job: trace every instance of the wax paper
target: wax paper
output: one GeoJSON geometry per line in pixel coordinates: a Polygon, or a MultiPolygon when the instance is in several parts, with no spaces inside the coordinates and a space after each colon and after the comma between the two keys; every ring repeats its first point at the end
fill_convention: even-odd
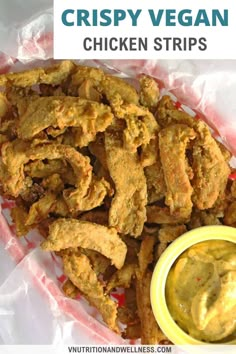
{"type": "MultiPolygon", "coordinates": [[[[0,344],[110,344],[123,344],[124,340],[106,328],[96,310],[88,306],[85,300],[81,297],[75,300],[65,298],[61,290],[61,286],[65,278],[62,272],[60,260],[48,253],[41,251],[39,247],[41,237],[35,230],[20,240],[16,238],[9,211],[13,206],[13,202],[0,198],[0,205],[1,209],[0,221],[0,344]]],[[[217,61],[171,60],[165,61],[155,60],[131,60],[84,61],[80,63],[101,67],[116,75],[129,78],[134,81],[142,73],[150,74],[158,80],[161,88],[167,90],[173,94],[177,100],[189,107],[212,127],[216,135],[236,154],[236,101],[235,97],[236,87],[236,61],[217,61]]],[[[0,2],[0,73],[11,71],[17,71],[40,65],[47,65],[53,62],[53,13],[51,0],[12,0],[0,2]]],[[[119,292],[116,297],[119,301],[119,292]]]]}

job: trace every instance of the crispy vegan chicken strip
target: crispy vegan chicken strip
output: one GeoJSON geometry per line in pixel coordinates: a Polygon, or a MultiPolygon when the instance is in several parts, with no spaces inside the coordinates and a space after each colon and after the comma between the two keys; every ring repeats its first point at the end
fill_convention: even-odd
{"type": "Polygon", "coordinates": [[[69,278],[76,287],[85,294],[89,294],[91,288],[93,289],[92,293],[95,298],[99,298],[103,297],[104,293],[102,284],[98,281],[96,273],[92,269],[90,262],[87,256],[78,252],[74,252],[72,251],[64,254],[62,258],[65,275],[69,278]]]}
{"type": "Polygon", "coordinates": [[[166,338],[161,331],[156,321],[152,311],[150,299],[150,287],[152,275],[152,271],[147,271],[143,277],[137,277],[136,286],[137,297],[138,313],[139,317],[141,321],[141,334],[142,332],[141,343],[144,344],[158,344],[162,340],[166,338]]]}
{"type": "MultiPolygon", "coordinates": [[[[84,295],[87,300],[94,306],[98,309],[102,316],[104,321],[108,324],[108,326],[116,332],[119,333],[119,329],[116,322],[117,316],[117,304],[109,298],[109,296],[104,295],[103,288],[101,284],[97,278],[96,274],[92,268],[89,260],[87,256],[83,254],[72,253],[72,254],[63,256],[64,271],[70,280],[84,295]]],[[[73,291],[76,296],[75,290],[73,291]]]]}
{"type": "Polygon", "coordinates": [[[80,251],[88,257],[91,264],[93,270],[94,270],[97,275],[102,274],[106,271],[106,270],[111,264],[110,259],[109,259],[102,255],[102,254],[90,249],[84,249],[80,248],[80,251]]]}
{"type": "Polygon", "coordinates": [[[226,226],[227,225],[235,227],[236,225],[236,201],[233,201],[228,207],[225,212],[224,218],[224,222],[226,226]]]}
{"type": "Polygon", "coordinates": [[[105,196],[111,194],[112,190],[108,182],[104,178],[100,179],[93,177],[93,178],[86,195],[81,199],[81,190],[79,189],[72,190],[68,189],[64,191],[63,195],[68,207],[71,212],[76,211],[86,211],[90,210],[99,206],[103,203],[105,196]]]}
{"type": "Polygon", "coordinates": [[[89,211],[85,213],[78,218],[81,220],[88,221],[93,223],[100,224],[106,226],[108,225],[108,211],[104,210],[100,210],[98,207],[98,209],[89,211]]]}
{"type": "Polygon", "coordinates": [[[124,103],[138,104],[139,100],[139,97],[137,92],[134,87],[124,80],[118,77],[113,76],[109,75],[105,75],[100,84],[98,87],[99,91],[104,95],[110,103],[111,103],[116,96],[119,95],[124,103]]]}
{"type": "Polygon", "coordinates": [[[149,144],[145,144],[141,146],[140,157],[141,162],[143,167],[148,167],[153,165],[158,160],[160,160],[159,155],[159,146],[158,137],[158,133],[157,131],[154,138],[150,140],[149,144]]]}
{"type": "Polygon", "coordinates": [[[52,160],[49,160],[45,162],[40,160],[33,161],[26,164],[24,168],[25,174],[33,178],[45,178],[50,177],[55,174],[59,174],[63,181],[66,183],[73,185],[76,183],[76,177],[71,166],[67,164],[66,160],[60,159],[56,159],[52,160]]]}
{"type": "Polygon", "coordinates": [[[142,241],[139,254],[138,255],[139,266],[140,276],[143,277],[148,268],[148,266],[153,260],[153,251],[156,240],[155,237],[147,235],[146,235],[142,241]]]}
{"type": "Polygon", "coordinates": [[[47,218],[48,214],[53,208],[53,207],[56,202],[56,195],[52,193],[47,193],[46,195],[33,204],[32,204],[30,208],[29,213],[25,221],[25,225],[27,226],[39,223],[43,220],[47,218]]]}
{"type": "Polygon", "coordinates": [[[77,127],[77,132],[79,129],[79,137],[76,138],[76,143],[81,147],[88,145],[89,142],[95,139],[96,133],[104,131],[111,124],[113,117],[110,107],[96,102],[86,100],[81,98],[64,96],[58,97],[38,97],[37,99],[29,100],[26,98],[20,99],[17,105],[19,113],[18,137],[24,140],[32,139],[32,138],[45,129],[51,127],[62,130],[67,127],[77,127]]]}
{"type": "Polygon", "coordinates": [[[42,68],[37,68],[30,70],[20,72],[16,73],[10,73],[1,76],[0,82],[0,86],[7,85],[5,84],[9,83],[14,86],[24,88],[39,84],[59,85],[68,78],[68,76],[72,73],[76,66],[72,61],[66,60],[59,63],[50,67],[42,68]]]}
{"type": "Polygon", "coordinates": [[[195,121],[193,117],[192,117],[187,113],[176,108],[170,96],[166,95],[161,98],[161,99],[158,103],[157,110],[155,116],[157,120],[159,125],[164,128],[170,125],[178,123],[181,124],[185,124],[189,126],[189,127],[193,127],[195,123],[195,121]]]}
{"type": "Polygon", "coordinates": [[[141,234],[146,217],[147,191],[145,176],[137,153],[126,150],[123,146],[122,135],[118,132],[105,132],[105,145],[108,168],[112,179],[115,185],[115,192],[109,212],[109,225],[115,227],[120,233],[127,234],[137,237],[141,234]]]}
{"type": "Polygon", "coordinates": [[[95,86],[98,86],[102,80],[105,76],[105,75],[104,71],[98,68],[78,65],[75,70],[72,76],[71,81],[71,86],[76,88],[81,85],[84,81],[88,79],[92,81],[93,81],[95,86]]]}
{"type": "Polygon", "coordinates": [[[3,145],[1,149],[0,172],[0,180],[4,193],[5,193],[14,197],[17,197],[24,186],[24,178],[25,180],[24,171],[24,165],[30,160],[27,156],[26,153],[30,147],[30,144],[19,140],[16,140],[12,142],[7,142],[3,145]]]}
{"type": "Polygon", "coordinates": [[[212,136],[208,128],[204,122],[198,121],[197,129],[198,137],[194,143],[193,148],[193,167],[194,177],[192,183],[194,189],[193,196],[193,203],[201,210],[211,208],[216,201],[221,191],[225,189],[230,171],[230,169],[217,143],[212,136]]]}
{"type": "Polygon", "coordinates": [[[22,207],[16,206],[12,209],[11,210],[11,216],[15,224],[15,228],[17,237],[20,237],[25,235],[29,232],[30,228],[29,226],[26,226],[26,220],[28,215],[27,210],[26,210],[22,207]]]}
{"type": "Polygon", "coordinates": [[[89,100],[100,102],[102,97],[102,95],[94,88],[94,84],[93,80],[89,79],[85,79],[78,89],[78,93],[79,97],[89,100]]]}
{"type": "Polygon", "coordinates": [[[151,112],[145,107],[139,106],[131,103],[129,104],[123,104],[123,102],[118,99],[112,103],[113,112],[117,118],[124,119],[126,123],[126,127],[123,132],[124,142],[125,147],[130,150],[135,151],[139,146],[149,144],[150,140],[155,138],[156,134],[159,130],[159,127],[156,120],[151,112]]]}
{"type": "Polygon", "coordinates": [[[136,264],[125,264],[121,269],[116,271],[111,277],[106,287],[106,292],[108,293],[113,289],[119,287],[125,288],[129,288],[131,284],[132,278],[135,277],[135,274],[137,266],[136,264]]]}
{"type": "Polygon", "coordinates": [[[139,100],[138,94],[134,87],[127,82],[117,77],[112,76],[104,73],[101,69],[89,67],[78,66],[75,72],[72,76],[72,89],[74,94],[76,90],[79,90],[79,86],[83,85],[86,80],[90,80],[90,85],[102,95],[105,96],[108,101],[111,102],[117,94],[119,95],[124,102],[138,104],[139,100]]]}
{"type": "Polygon", "coordinates": [[[9,103],[5,95],[6,94],[4,94],[0,92],[0,121],[1,123],[1,118],[2,118],[6,115],[8,111],[10,106],[9,107],[9,103]]]}
{"type": "Polygon", "coordinates": [[[173,241],[177,238],[183,234],[187,231],[186,226],[182,224],[183,225],[164,225],[159,231],[158,237],[159,241],[156,252],[157,258],[158,259],[167,247],[169,243],[173,241]]]}
{"type": "Polygon", "coordinates": [[[79,292],[79,289],[70,281],[72,280],[67,279],[64,283],[62,287],[62,289],[66,296],[70,298],[74,299],[78,296],[79,292]]]}
{"type": "MultiPolygon", "coordinates": [[[[4,192],[16,197],[17,197],[24,186],[25,175],[24,174],[24,165],[31,160],[42,160],[46,159],[50,160],[55,159],[64,159],[69,162],[73,169],[76,177],[75,185],[82,199],[87,194],[92,178],[92,167],[89,162],[89,158],[84,156],[72,147],[58,144],[49,144],[32,148],[30,148],[30,144],[16,139],[15,141],[6,143],[2,147],[2,166],[0,169],[0,180],[2,180],[4,192]]],[[[70,192],[66,197],[70,197],[70,192]]]]}
{"type": "Polygon", "coordinates": [[[127,250],[125,243],[121,239],[114,228],[108,228],[104,226],[84,221],[73,219],[65,219],[61,218],[56,220],[49,228],[49,237],[42,243],[42,247],[44,250],[55,251],[59,251],[62,249],[73,247],[79,247],[91,249],[99,252],[111,260],[112,263],[119,269],[123,266],[127,250]]]}
{"type": "Polygon", "coordinates": [[[102,133],[100,134],[98,134],[95,141],[91,142],[89,145],[89,150],[99,161],[103,168],[107,170],[106,152],[105,149],[105,141],[104,134],[102,133]]]}
{"type": "Polygon", "coordinates": [[[25,87],[31,86],[42,83],[49,84],[57,85],[61,83],[69,76],[76,67],[74,63],[70,61],[63,61],[58,64],[48,68],[37,68],[30,70],[20,72],[16,73],[11,73],[0,76],[0,86],[5,86],[8,82],[12,85],[24,88],[25,87]]]}
{"type": "Polygon", "coordinates": [[[188,217],[191,213],[192,205],[191,197],[193,192],[186,169],[185,155],[188,142],[196,137],[194,130],[183,124],[176,124],[161,130],[159,134],[159,141],[160,155],[165,179],[167,190],[165,201],[166,205],[170,207],[171,214],[175,214],[177,212],[184,217],[188,217]]]}
{"type": "Polygon", "coordinates": [[[156,81],[152,78],[145,75],[143,75],[139,78],[140,88],[140,101],[142,105],[147,107],[152,110],[152,109],[156,107],[159,99],[160,93],[158,85],[156,81]]]}
{"type": "Polygon", "coordinates": [[[177,212],[175,214],[171,214],[170,209],[167,207],[162,207],[155,205],[151,205],[146,207],[147,213],[147,221],[148,223],[165,224],[174,224],[187,222],[189,219],[189,217],[184,216],[177,212]]]}
{"type": "Polygon", "coordinates": [[[154,163],[144,168],[145,175],[147,183],[148,201],[148,203],[152,203],[157,201],[164,197],[166,192],[166,185],[162,166],[160,158],[159,149],[158,145],[155,150],[154,152],[153,150],[153,156],[154,163]]]}

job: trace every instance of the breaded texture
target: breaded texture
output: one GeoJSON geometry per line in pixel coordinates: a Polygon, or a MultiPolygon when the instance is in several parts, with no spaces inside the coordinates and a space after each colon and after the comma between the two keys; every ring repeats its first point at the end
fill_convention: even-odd
{"type": "Polygon", "coordinates": [[[182,217],[186,217],[190,216],[192,208],[192,203],[191,198],[193,191],[186,169],[185,158],[187,144],[196,137],[194,130],[183,124],[176,124],[161,130],[159,134],[159,144],[160,154],[167,190],[165,200],[166,205],[170,207],[170,213],[174,215],[177,211],[182,217]]]}
{"type": "Polygon", "coordinates": [[[147,202],[147,191],[146,182],[143,169],[139,160],[136,152],[131,152],[123,147],[122,137],[119,132],[105,132],[105,145],[108,169],[115,186],[115,194],[109,212],[109,225],[115,227],[120,232],[126,234],[130,234],[136,237],[140,235],[142,231],[144,223],[146,220],[146,211],[145,207],[147,202]]]}
{"type": "Polygon", "coordinates": [[[127,250],[125,243],[121,239],[114,228],[108,228],[104,226],[84,221],[73,219],[65,219],[58,219],[50,226],[48,238],[41,245],[42,249],[49,251],[60,251],[60,250],[72,247],[80,247],[94,250],[102,254],[111,260],[112,263],[119,269],[123,266],[127,250]]]}
{"type": "Polygon", "coordinates": [[[76,127],[78,132],[76,142],[77,147],[87,146],[89,142],[95,139],[97,132],[103,132],[111,124],[113,117],[110,107],[99,103],[79,98],[65,96],[61,97],[57,97],[41,97],[31,100],[24,98],[19,101],[17,105],[20,116],[18,128],[18,135],[20,139],[27,140],[31,139],[45,129],[51,127],[62,130],[68,127],[76,127]]]}

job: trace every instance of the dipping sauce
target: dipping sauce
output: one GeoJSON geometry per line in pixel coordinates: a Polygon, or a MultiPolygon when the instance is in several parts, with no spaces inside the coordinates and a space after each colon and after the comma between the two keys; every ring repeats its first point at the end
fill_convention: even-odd
{"type": "Polygon", "coordinates": [[[186,250],[175,262],[168,275],[166,285],[166,303],[173,318],[182,329],[191,336],[201,341],[210,342],[225,342],[236,338],[236,244],[231,242],[218,240],[212,240],[199,243],[186,250]]]}

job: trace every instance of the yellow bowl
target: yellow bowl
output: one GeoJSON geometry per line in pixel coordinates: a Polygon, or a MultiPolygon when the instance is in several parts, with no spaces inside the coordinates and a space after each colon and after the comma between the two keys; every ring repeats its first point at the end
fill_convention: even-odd
{"type": "MultiPolygon", "coordinates": [[[[191,345],[193,344],[206,345],[206,343],[197,340],[185,333],[176,323],[173,319],[168,309],[165,296],[166,279],[171,268],[176,259],[188,248],[200,242],[212,240],[222,240],[236,243],[236,228],[220,225],[215,226],[206,226],[197,228],[186,233],[175,240],[163,253],[157,263],[154,270],[151,283],[151,288],[150,293],[153,312],[157,322],[163,332],[171,342],[177,345],[191,345]]],[[[235,340],[222,344],[236,344],[236,340],[235,340]]]]}

